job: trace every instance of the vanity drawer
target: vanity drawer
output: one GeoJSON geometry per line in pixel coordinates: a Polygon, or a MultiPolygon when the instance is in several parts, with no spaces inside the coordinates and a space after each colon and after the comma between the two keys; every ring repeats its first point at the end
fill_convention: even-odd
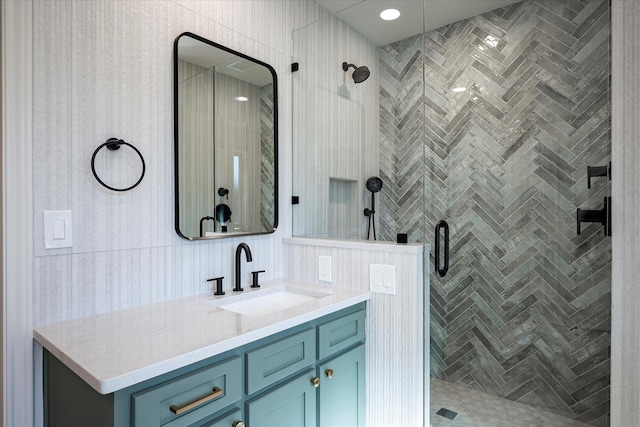
{"type": "Polygon", "coordinates": [[[361,310],[356,312],[330,321],[318,326],[318,359],[323,359],[356,343],[364,341],[364,334],[365,310],[361,310]]]}
{"type": "Polygon", "coordinates": [[[251,394],[304,368],[315,362],[316,346],[315,331],[312,327],[294,335],[269,344],[246,353],[247,375],[246,393],[251,394]]]}
{"type": "Polygon", "coordinates": [[[239,355],[219,363],[199,369],[132,395],[131,399],[132,411],[132,426],[138,427],[165,426],[175,427],[188,426],[241,399],[242,395],[242,359],[239,355]]]}

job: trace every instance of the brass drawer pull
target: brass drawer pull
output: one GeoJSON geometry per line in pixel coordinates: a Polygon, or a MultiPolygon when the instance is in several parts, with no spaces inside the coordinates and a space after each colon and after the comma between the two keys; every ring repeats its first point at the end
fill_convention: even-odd
{"type": "Polygon", "coordinates": [[[217,387],[213,387],[213,392],[197,400],[185,405],[186,406],[179,407],[175,405],[171,405],[170,409],[172,413],[179,415],[187,411],[216,398],[223,394],[223,390],[217,387]]]}

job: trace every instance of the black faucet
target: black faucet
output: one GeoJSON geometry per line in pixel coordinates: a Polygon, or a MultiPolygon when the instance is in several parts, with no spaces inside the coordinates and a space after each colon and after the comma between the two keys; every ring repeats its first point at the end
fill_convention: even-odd
{"type": "Polygon", "coordinates": [[[240,243],[237,248],[235,254],[235,286],[232,290],[236,292],[244,290],[241,286],[241,263],[240,256],[243,249],[245,252],[247,262],[252,262],[252,257],[251,252],[249,246],[245,243],[240,243]]]}

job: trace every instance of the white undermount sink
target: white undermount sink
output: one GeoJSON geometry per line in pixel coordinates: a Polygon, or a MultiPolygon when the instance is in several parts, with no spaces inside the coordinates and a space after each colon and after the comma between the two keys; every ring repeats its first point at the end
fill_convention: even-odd
{"type": "Polygon", "coordinates": [[[330,295],[329,292],[300,288],[286,285],[278,286],[260,289],[243,294],[225,297],[212,301],[207,303],[222,309],[249,316],[259,316],[266,315],[317,300],[330,295]]]}

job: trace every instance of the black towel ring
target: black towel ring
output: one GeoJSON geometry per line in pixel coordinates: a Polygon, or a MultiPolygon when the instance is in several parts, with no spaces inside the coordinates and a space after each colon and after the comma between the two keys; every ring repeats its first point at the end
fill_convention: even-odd
{"type": "Polygon", "coordinates": [[[124,141],[124,140],[116,138],[109,138],[106,142],[97,147],[92,156],[91,165],[92,172],[97,181],[106,188],[111,190],[121,192],[130,190],[136,187],[142,180],[145,174],[146,167],[144,159],[139,150],[131,144],[124,141]],[[126,188],[115,188],[108,185],[101,180],[98,176],[95,169],[95,158],[97,154],[102,148],[106,146],[108,150],[113,151],[118,150],[122,144],[130,147],[137,153],[141,160],[142,166],[142,174],[135,184],[126,188]]]}

